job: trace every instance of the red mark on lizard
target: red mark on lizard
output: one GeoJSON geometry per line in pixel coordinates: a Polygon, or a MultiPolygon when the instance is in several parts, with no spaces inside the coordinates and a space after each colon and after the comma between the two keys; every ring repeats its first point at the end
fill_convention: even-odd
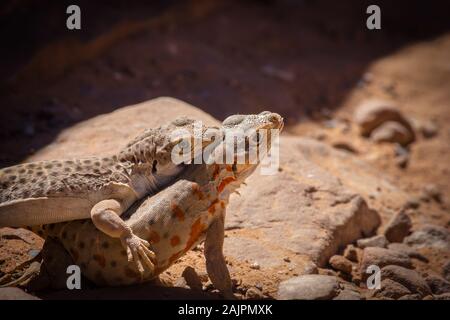
{"type": "Polygon", "coordinates": [[[184,221],[185,215],[184,217],[184,212],[182,210],[176,203],[172,203],[171,206],[172,211],[175,216],[180,220],[178,221],[184,221]]]}
{"type": "Polygon", "coordinates": [[[205,228],[205,224],[201,223],[201,219],[199,217],[193,224],[191,228],[191,230],[188,241],[187,240],[186,246],[184,250],[185,252],[189,250],[198,239],[204,230],[205,228]]]}
{"type": "Polygon", "coordinates": [[[223,179],[217,188],[218,192],[222,192],[223,190],[226,186],[227,185],[232,182],[236,180],[234,177],[228,177],[224,179],[223,179]]]}
{"type": "Polygon", "coordinates": [[[204,196],[203,192],[200,191],[200,187],[197,183],[193,183],[192,186],[192,188],[193,194],[197,196],[199,200],[201,200],[205,197],[204,196]]]}
{"type": "Polygon", "coordinates": [[[220,201],[217,199],[215,199],[211,204],[208,209],[208,211],[212,216],[215,212],[215,204],[216,204],[220,201]]]}
{"type": "Polygon", "coordinates": [[[180,239],[179,237],[175,235],[175,236],[172,237],[170,241],[172,246],[174,247],[178,245],[180,243],[180,239]]]}

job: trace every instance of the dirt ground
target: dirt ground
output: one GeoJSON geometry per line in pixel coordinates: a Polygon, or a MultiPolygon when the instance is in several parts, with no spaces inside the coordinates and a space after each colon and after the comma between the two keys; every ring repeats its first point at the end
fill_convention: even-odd
{"type": "MultiPolygon", "coordinates": [[[[32,1],[6,1],[0,12],[2,30],[15,30],[6,38],[1,55],[0,100],[2,124],[0,128],[0,166],[5,167],[20,162],[53,140],[61,130],[81,121],[123,106],[161,96],[172,96],[186,101],[221,119],[233,113],[250,113],[266,109],[280,113],[287,121],[286,131],[291,134],[313,137],[331,145],[344,144],[354,149],[355,155],[382,171],[411,196],[420,197],[425,185],[434,184],[441,193],[441,201],[423,202],[412,217],[414,230],[429,222],[450,228],[450,40],[449,4],[440,1],[428,6],[419,1],[379,1],[383,12],[382,30],[370,31],[365,28],[365,1],[197,1],[126,5],[121,1],[96,14],[105,7],[102,2],[79,1],[85,18],[81,31],[65,30],[65,15],[61,15],[64,2],[43,7],[32,1]],[[439,130],[436,136],[427,139],[418,132],[418,140],[411,145],[408,165],[404,169],[397,164],[394,145],[375,144],[361,137],[352,121],[352,113],[359,102],[375,97],[391,100],[418,125],[428,121],[434,122],[439,130]],[[30,10],[36,14],[19,28],[17,19],[30,17],[30,10]]],[[[7,273],[26,260],[25,251],[36,250],[43,244],[39,239],[32,239],[27,245],[16,239],[1,238],[0,251],[0,272],[7,273]]],[[[245,286],[261,283],[268,298],[273,297],[281,276],[274,271],[256,272],[231,261],[234,278],[245,286]]],[[[200,251],[193,251],[165,273],[163,280],[175,282],[187,264],[201,273],[205,270],[200,251]]],[[[421,252],[430,260],[430,264],[416,266],[437,271],[450,254],[431,252],[421,252]]],[[[191,292],[181,288],[166,288],[163,297],[187,298],[191,292]]],[[[83,298],[115,297],[118,289],[112,288],[91,296],[88,291],[83,298]]],[[[72,293],[43,293],[42,298],[77,298],[72,293]]],[[[128,288],[131,297],[139,297],[146,287],[128,288]]],[[[217,293],[202,294],[197,298],[215,298],[217,293]]],[[[155,298],[147,289],[146,298],[155,298]]]]}

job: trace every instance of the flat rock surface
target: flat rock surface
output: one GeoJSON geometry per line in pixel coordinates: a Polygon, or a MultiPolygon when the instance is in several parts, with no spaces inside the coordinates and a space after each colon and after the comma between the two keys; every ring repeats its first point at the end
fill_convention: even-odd
{"type": "MultiPolygon", "coordinates": [[[[262,175],[257,172],[247,180],[247,185],[240,189],[241,196],[232,195],[227,212],[227,229],[251,229],[255,233],[261,250],[257,250],[259,256],[263,255],[275,257],[280,252],[289,251],[309,258],[318,265],[324,265],[339,247],[354,241],[362,236],[372,234],[381,222],[377,212],[369,209],[363,198],[343,184],[338,177],[332,175],[318,164],[304,156],[305,152],[320,153],[324,149],[329,148],[328,152],[340,153],[316,141],[291,137],[282,137],[280,143],[280,172],[275,175],[262,175]]],[[[242,239],[230,236],[225,243],[225,253],[240,258],[242,253],[236,254],[234,248],[242,248],[242,239]]],[[[247,258],[255,254],[246,251],[243,257],[247,258]]]]}
{"type": "Polygon", "coordinates": [[[362,274],[365,274],[365,272],[370,265],[375,265],[382,269],[385,266],[392,265],[396,265],[411,268],[412,266],[411,260],[407,254],[403,252],[384,248],[374,247],[369,247],[364,249],[360,269],[362,274]]]}
{"type": "Polygon", "coordinates": [[[381,275],[383,279],[390,279],[402,285],[412,292],[421,294],[423,297],[432,293],[426,281],[422,278],[420,274],[414,270],[409,269],[396,265],[390,265],[384,267],[381,271],[381,275]]]}
{"type": "Polygon", "coordinates": [[[285,300],[323,300],[330,299],[338,295],[339,289],[339,281],[336,277],[324,275],[305,275],[293,278],[280,283],[278,293],[278,299],[285,300]]]}
{"type": "Polygon", "coordinates": [[[430,247],[448,251],[450,251],[450,232],[447,228],[435,225],[425,225],[422,229],[417,230],[403,240],[405,243],[416,248],[430,247]]]}
{"type": "Polygon", "coordinates": [[[40,299],[26,292],[21,289],[12,287],[8,287],[4,288],[0,288],[0,300],[40,300],[40,299]]]}

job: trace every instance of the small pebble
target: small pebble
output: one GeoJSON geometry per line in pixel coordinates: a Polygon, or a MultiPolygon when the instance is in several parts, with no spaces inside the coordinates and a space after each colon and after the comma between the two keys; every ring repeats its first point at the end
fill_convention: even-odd
{"type": "Polygon", "coordinates": [[[260,265],[256,262],[253,262],[250,266],[251,269],[259,270],[260,269],[260,265]]]}

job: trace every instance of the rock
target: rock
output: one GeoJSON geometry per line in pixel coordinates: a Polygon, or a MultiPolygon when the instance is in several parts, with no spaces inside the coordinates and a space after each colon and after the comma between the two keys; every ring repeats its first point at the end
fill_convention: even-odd
{"type": "Polygon", "coordinates": [[[399,298],[398,300],[419,300],[421,299],[421,295],[417,294],[409,294],[405,295],[399,298]]]}
{"type": "Polygon", "coordinates": [[[357,248],[353,245],[351,244],[349,245],[348,245],[344,251],[344,257],[351,261],[356,262],[356,263],[359,262],[359,255],[358,250],[361,250],[357,248]]]}
{"type": "Polygon", "coordinates": [[[439,226],[435,225],[426,225],[418,230],[414,232],[409,236],[404,239],[404,243],[411,246],[415,248],[419,248],[430,247],[450,251],[450,231],[444,227],[439,226]]]}
{"type": "Polygon", "coordinates": [[[371,134],[374,129],[378,127],[382,124],[386,122],[391,121],[399,123],[405,127],[414,136],[414,132],[410,123],[392,103],[386,101],[374,100],[370,100],[364,102],[358,106],[354,114],[354,121],[359,125],[360,129],[362,135],[367,137],[371,134]]]}
{"type": "Polygon", "coordinates": [[[445,293],[440,295],[436,295],[432,298],[434,298],[434,300],[450,300],[450,293],[445,293]]]}
{"type": "Polygon", "coordinates": [[[245,296],[246,299],[253,300],[259,300],[264,298],[264,295],[258,288],[254,287],[249,287],[251,288],[247,289],[245,296]]]}
{"type": "Polygon", "coordinates": [[[371,297],[379,298],[384,299],[382,298],[398,299],[403,296],[410,294],[411,294],[410,290],[401,284],[390,279],[383,279],[380,284],[380,289],[375,289],[375,290],[371,292],[371,297]]]}
{"type": "Polygon", "coordinates": [[[390,265],[396,265],[408,268],[412,268],[412,264],[410,258],[405,253],[388,249],[375,247],[369,247],[364,249],[360,267],[360,271],[363,276],[367,276],[366,269],[371,265],[375,265],[381,268],[390,265]]]}
{"type": "Polygon", "coordinates": [[[409,235],[412,225],[410,217],[404,211],[400,211],[393,216],[393,217],[388,223],[384,231],[384,235],[389,242],[402,242],[405,237],[409,235]]]}
{"type": "MultiPolygon", "coordinates": [[[[330,257],[342,247],[365,235],[371,235],[381,221],[378,213],[368,208],[367,203],[354,191],[346,187],[341,177],[335,176],[329,172],[342,172],[349,155],[317,141],[294,137],[281,137],[280,164],[283,170],[275,175],[261,175],[257,172],[247,179],[247,185],[239,189],[241,196],[231,195],[229,206],[227,210],[226,229],[248,228],[262,231],[257,239],[250,235],[227,238],[224,244],[225,255],[241,261],[258,261],[262,266],[279,267],[283,265],[283,257],[280,253],[289,250],[301,257],[306,257],[320,267],[326,265],[330,257]],[[335,157],[342,160],[339,168],[329,170],[321,167],[327,165],[325,158],[335,157]]],[[[371,180],[370,175],[364,176],[371,171],[355,169],[359,165],[352,162],[352,168],[348,167],[353,173],[353,178],[366,181],[371,180]]],[[[356,182],[352,185],[363,185],[356,182]]]]}
{"type": "Polygon", "coordinates": [[[318,268],[316,264],[310,261],[304,264],[302,274],[318,274],[318,268]]]}
{"type": "Polygon", "coordinates": [[[338,255],[335,255],[330,258],[329,263],[335,270],[338,270],[343,272],[347,274],[350,274],[352,271],[352,264],[349,260],[342,256],[338,255]]]}
{"type": "Polygon", "coordinates": [[[35,241],[36,237],[34,233],[28,230],[21,228],[13,228],[5,227],[0,229],[0,238],[2,239],[15,240],[21,240],[28,244],[33,244],[35,241]]]}
{"type": "Polygon", "coordinates": [[[428,184],[424,186],[422,190],[422,199],[426,200],[431,199],[435,200],[436,202],[440,202],[442,201],[441,196],[441,192],[438,187],[434,184],[428,184]]]}
{"type": "Polygon", "coordinates": [[[259,266],[258,262],[253,262],[250,266],[251,269],[259,270],[260,268],[260,264],[259,266]]]}
{"type": "Polygon", "coordinates": [[[358,291],[343,289],[345,290],[341,290],[337,296],[332,299],[334,300],[361,300],[361,295],[358,291]]]}
{"type": "Polygon", "coordinates": [[[0,288],[0,300],[41,300],[37,297],[27,293],[23,290],[19,288],[13,287],[3,287],[5,288],[0,288]]]}
{"type": "Polygon", "coordinates": [[[419,273],[414,270],[409,269],[396,265],[390,265],[382,268],[381,273],[382,279],[389,279],[399,283],[408,289],[412,293],[418,293],[423,297],[431,293],[430,288],[425,280],[421,277],[419,273]]]}
{"type": "Polygon", "coordinates": [[[442,270],[442,276],[448,281],[450,281],[450,260],[449,260],[445,263],[444,264],[442,270]]]}
{"type": "Polygon", "coordinates": [[[346,142],[336,142],[331,145],[335,148],[338,149],[351,153],[357,154],[359,153],[353,146],[346,142]]]}
{"type": "Polygon", "coordinates": [[[338,272],[332,269],[320,269],[320,274],[321,274],[329,276],[338,277],[338,272]]]}
{"type": "Polygon", "coordinates": [[[398,167],[403,169],[407,167],[409,163],[409,154],[407,154],[405,155],[397,156],[395,159],[395,163],[398,167]]]}
{"type": "Polygon", "coordinates": [[[420,207],[420,199],[417,197],[411,197],[404,203],[403,208],[406,209],[416,209],[420,207]]]}
{"type": "Polygon", "coordinates": [[[450,282],[441,277],[437,275],[430,275],[425,278],[425,279],[433,294],[439,294],[450,293],[450,282]]]}
{"type": "Polygon", "coordinates": [[[382,142],[397,143],[403,146],[407,145],[414,141],[414,133],[401,124],[397,122],[391,121],[387,121],[376,128],[371,132],[370,137],[371,140],[378,143],[382,142]]]}
{"type": "MultiPolygon", "coordinates": [[[[191,289],[190,288],[187,283],[185,278],[184,277],[180,277],[174,282],[173,286],[175,287],[187,289],[191,289]]],[[[203,289],[203,286],[202,287],[203,289]]]]}
{"type": "Polygon", "coordinates": [[[418,252],[414,249],[405,244],[401,243],[392,243],[388,245],[388,249],[395,250],[402,252],[406,254],[411,258],[417,259],[422,261],[424,262],[428,262],[428,259],[424,256],[418,252]]]}
{"type": "Polygon", "coordinates": [[[202,283],[200,278],[193,267],[187,266],[189,267],[186,267],[182,274],[182,276],[185,280],[187,285],[188,286],[192,289],[201,291],[202,289],[202,283]]]}
{"type": "Polygon", "coordinates": [[[344,282],[340,282],[340,290],[337,296],[334,297],[333,300],[360,300],[363,298],[358,290],[358,287],[351,283],[344,282]]]}
{"type": "Polygon", "coordinates": [[[207,282],[209,279],[208,273],[205,271],[198,271],[197,274],[199,278],[202,283],[205,282],[207,282]]]}
{"type": "Polygon", "coordinates": [[[420,129],[421,132],[424,137],[428,139],[433,137],[438,133],[438,129],[437,125],[433,122],[432,121],[428,121],[421,124],[420,129]]]}
{"type": "Polygon", "coordinates": [[[322,275],[303,275],[289,279],[280,283],[278,290],[278,299],[283,300],[326,300],[334,297],[338,294],[339,284],[337,277],[322,275]]]}
{"type": "Polygon", "coordinates": [[[361,239],[357,240],[357,246],[362,249],[369,247],[377,247],[384,248],[388,245],[388,241],[384,235],[379,235],[369,238],[361,239]]]}

